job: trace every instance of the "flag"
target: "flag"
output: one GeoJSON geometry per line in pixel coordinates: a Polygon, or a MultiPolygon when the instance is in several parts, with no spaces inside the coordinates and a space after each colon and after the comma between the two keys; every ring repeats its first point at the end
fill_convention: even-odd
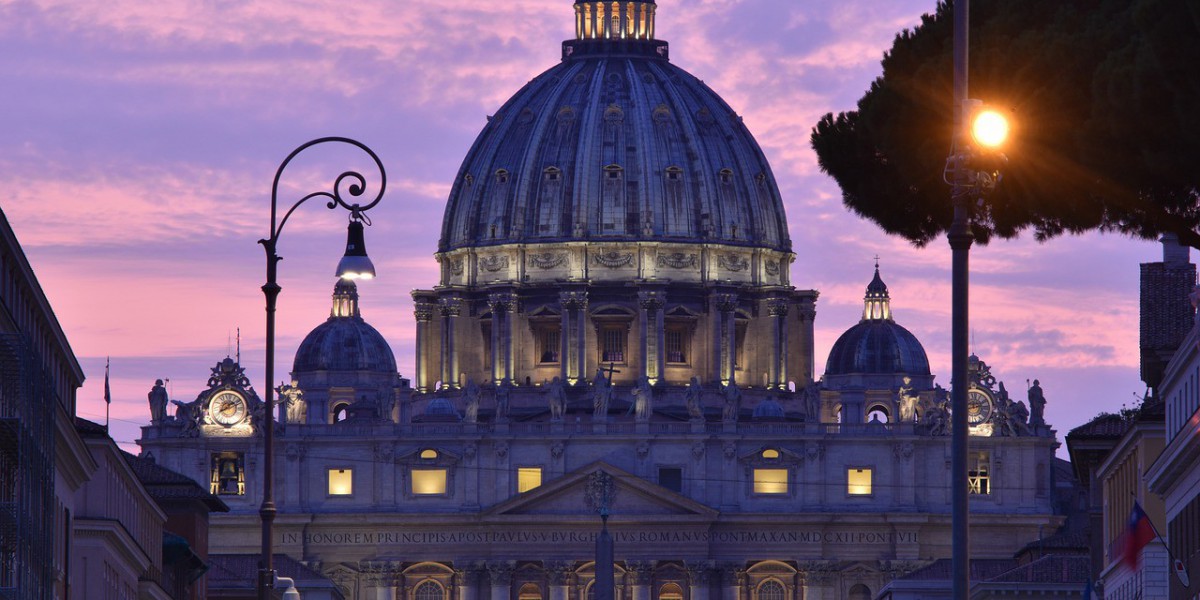
{"type": "Polygon", "coordinates": [[[104,399],[107,404],[111,405],[111,396],[109,380],[109,371],[110,365],[109,358],[106,357],[106,368],[104,386],[104,399]]]}
{"type": "Polygon", "coordinates": [[[1136,569],[1139,561],[1140,551],[1157,536],[1150,520],[1135,499],[1124,535],[1124,546],[1122,560],[1130,569],[1136,569]]]}

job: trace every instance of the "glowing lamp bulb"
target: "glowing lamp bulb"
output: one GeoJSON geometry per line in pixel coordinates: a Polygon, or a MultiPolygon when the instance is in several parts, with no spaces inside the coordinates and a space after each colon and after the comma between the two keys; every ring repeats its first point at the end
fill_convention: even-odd
{"type": "Polygon", "coordinates": [[[983,110],[975,115],[971,127],[972,136],[977,143],[985,147],[994,148],[1001,146],[1007,138],[1009,127],[1007,119],[1000,113],[994,110],[983,110]]]}

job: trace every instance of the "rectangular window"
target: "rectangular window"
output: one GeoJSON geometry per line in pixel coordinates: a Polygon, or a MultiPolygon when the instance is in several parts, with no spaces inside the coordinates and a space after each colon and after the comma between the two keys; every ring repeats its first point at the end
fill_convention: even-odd
{"type": "Polygon", "coordinates": [[[537,331],[539,363],[560,363],[560,331],[558,326],[542,326],[537,331]]]}
{"type": "Polygon", "coordinates": [[[244,460],[242,453],[228,452],[212,454],[211,466],[210,492],[219,495],[245,495],[245,485],[244,460]]]}
{"type": "Polygon", "coordinates": [[[624,325],[604,326],[601,331],[601,357],[600,362],[612,362],[621,363],[625,362],[626,328],[624,325]]]}
{"type": "Polygon", "coordinates": [[[685,363],[688,361],[687,332],[684,327],[673,326],[667,328],[665,332],[666,360],[667,363],[685,363]]]}
{"type": "Polygon", "coordinates": [[[847,471],[847,493],[850,495],[872,495],[872,468],[849,468],[847,471]]]}
{"type": "Polygon", "coordinates": [[[348,468],[342,469],[334,469],[332,468],[327,470],[327,492],[329,496],[350,496],[353,492],[353,470],[348,468]]]}
{"type": "Polygon", "coordinates": [[[969,494],[986,495],[990,494],[990,458],[988,452],[979,452],[971,454],[968,458],[968,474],[969,494]]]}
{"type": "Polygon", "coordinates": [[[517,489],[518,493],[524,493],[542,485],[542,467],[519,467],[517,470],[517,489]]]}
{"type": "Polygon", "coordinates": [[[445,495],[447,492],[447,473],[446,469],[411,469],[411,477],[412,493],[415,495],[445,495]]]}
{"type": "Polygon", "coordinates": [[[659,485],[677,493],[682,493],[682,469],[678,467],[660,467],[658,478],[659,485]]]}
{"type": "Polygon", "coordinates": [[[787,469],[777,469],[757,468],[753,470],[753,490],[755,494],[768,494],[773,495],[786,494],[788,490],[788,473],[787,469]]]}

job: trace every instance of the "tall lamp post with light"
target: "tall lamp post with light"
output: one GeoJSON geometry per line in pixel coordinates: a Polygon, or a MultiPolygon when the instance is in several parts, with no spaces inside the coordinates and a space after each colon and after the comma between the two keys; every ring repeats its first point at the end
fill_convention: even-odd
{"type": "Polygon", "coordinates": [[[967,447],[968,437],[967,411],[969,334],[969,250],[975,239],[970,227],[972,201],[978,201],[994,190],[1001,177],[1000,168],[1007,159],[999,151],[1008,136],[1008,123],[1004,116],[996,111],[984,109],[981,101],[968,99],[968,42],[969,0],[956,0],[954,4],[954,33],[953,136],[951,153],[947,159],[944,179],[952,188],[953,220],[947,236],[952,250],[952,356],[951,429],[952,597],[956,600],[966,600],[969,592],[969,517],[967,447]]]}
{"type": "Polygon", "coordinates": [[[307,201],[319,197],[325,199],[327,208],[334,209],[340,206],[349,211],[348,239],[345,254],[337,266],[336,276],[345,279],[367,279],[375,277],[375,270],[365,250],[364,237],[364,224],[371,224],[365,213],[380,202],[386,187],[386,174],[381,161],[373,151],[358,141],[342,137],[324,137],[307,142],[293,150],[277,169],[272,188],[270,218],[270,237],[259,240],[266,253],[266,282],[262,287],[266,300],[266,354],[265,374],[267,394],[265,404],[263,480],[263,500],[260,510],[262,526],[262,554],[257,588],[259,600],[269,600],[277,578],[273,566],[273,523],[276,513],[273,497],[274,425],[275,396],[274,385],[275,322],[276,302],[281,288],[277,282],[277,265],[282,258],[276,253],[280,234],[294,211],[307,201]],[[295,157],[307,149],[322,144],[343,144],[353,146],[365,152],[373,161],[379,172],[379,185],[376,194],[367,203],[349,202],[343,195],[343,189],[354,201],[365,194],[368,182],[360,172],[351,170],[343,172],[335,179],[331,191],[320,191],[307,194],[298,200],[278,218],[278,205],[279,184],[282,174],[295,157]]]}

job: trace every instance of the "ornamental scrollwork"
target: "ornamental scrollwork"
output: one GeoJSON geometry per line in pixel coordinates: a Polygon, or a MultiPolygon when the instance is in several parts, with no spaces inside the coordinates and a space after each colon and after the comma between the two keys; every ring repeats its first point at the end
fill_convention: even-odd
{"type": "Polygon", "coordinates": [[[765,262],[764,267],[766,274],[773,277],[779,275],[780,269],[780,265],[778,261],[769,260],[765,262]]]}
{"type": "Polygon", "coordinates": [[[632,253],[620,253],[614,250],[608,251],[594,255],[594,259],[596,263],[609,268],[618,268],[624,266],[629,266],[633,264],[634,256],[632,253]]]}
{"type": "Polygon", "coordinates": [[[450,270],[453,275],[462,275],[464,271],[462,259],[455,259],[450,261],[450,270]]]}
{"type": "Polygon", "coordinates": [[[563,265],[567,260],[567,255],[564,253],[557,253],[546,252],[533,254],[528,257],[529,263],[535,267],[542,269],[551,269],[563,265]]]}
{"type": "Polygon", "coordinates": [[[660,255],[656,258],[658,267],[668,267],[676,269],[695,268],[697,260],[697,255],[693,253],[690,254],[681,252],[677,252],[669,254],[660,255]]]}
{"type": "Polygon", "coordinates": [[[499,255],[490,255],[479,260],[479,267],[483,270],[490,272],[496,272],[509,267],[509,259],[507,256],[499,255]]]}

